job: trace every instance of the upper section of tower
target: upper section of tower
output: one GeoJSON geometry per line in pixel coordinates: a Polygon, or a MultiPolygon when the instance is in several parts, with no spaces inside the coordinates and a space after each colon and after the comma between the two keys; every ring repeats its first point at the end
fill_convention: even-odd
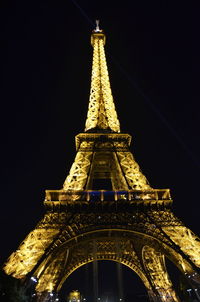
{"type": "Polygon", "coordinates": [[[97,21],[96,29],[92,31],[91,39],[91,43],[93,47],[93,58],[92,69],[91,84],[89,104],[87,117],[85,127],[85,132],[120,132],[120,126],[115,107],[112,95],[109,78],[106,60],[104,47],[106,39],[104,32],[99,27],[99,22],[97,21]]]}

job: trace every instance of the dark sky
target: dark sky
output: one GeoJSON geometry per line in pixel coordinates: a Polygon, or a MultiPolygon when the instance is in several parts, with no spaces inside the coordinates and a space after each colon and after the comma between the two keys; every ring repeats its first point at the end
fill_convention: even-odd
{"type": "Polygon", "coordinates": [[[74,136],[83,131],[87,112],[90,84],[92,57],[92,48],[90,44],[90,36],[95,19],[100,19],[100,27],[104,29],[107,37],[106,52],[112,90],[121,126],[121,130],[133,136],[132,150],[142,170],[154,188],[170,188],[174,202],[174,211],[195,233],[200,234],[199,225],[200,209],[199,186],[200,159],[199,126],[199,100],[200,58],[199,29],[200,25],[198,1],[77,1],[12,1],[1,5],[1,57],[1,131],[2,170],[0,223],[1,229],[1,264],[34,227],[44,213],[43,202],[45,189],[60,189],[67,175],[75,155],[74,136]]]}

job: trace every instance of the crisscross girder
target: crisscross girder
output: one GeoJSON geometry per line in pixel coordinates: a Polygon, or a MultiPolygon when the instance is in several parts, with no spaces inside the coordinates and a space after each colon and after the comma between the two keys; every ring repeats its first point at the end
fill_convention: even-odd
{"type": "Polygon", "coordinates": [[[100,32],[92,32],[91,42],[93,47],[93,60],[91,82],[91,86],[89,104],[88,112],[86,121],[85,130],[86,132],[92,129],[105,130],[109,130],[112,132],[120,132],[120,125],[117,116],[111,90],[108,72],[105,54],[104,47],[105,41],[105,37],[104,33],[100,32]]]}

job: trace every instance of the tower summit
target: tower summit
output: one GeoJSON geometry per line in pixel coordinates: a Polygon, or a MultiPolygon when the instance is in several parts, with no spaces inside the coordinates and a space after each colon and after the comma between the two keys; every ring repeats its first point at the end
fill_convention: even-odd
{"type": "Polygon", "coordinates": [[[97,19],[97,25],[91,36],[91,44],[93,47],[93,58],[92,71],[91,84],[89,105],[87,118],[85,128],[85,132],[120,132],[120,127],[116,112],[111,90],[108,72],[106,60],[104,47],[106,39],[105,35],[103,31],[99,29],[99,23],[97,19]]]}
{"type": "Polygon", "coordinates": [[[198,300],[200,296],[200,239],[175,216],[172,211],[172,202],[169,189],[156,189],[152,188],[136,162],[130,149],[131,138],[129,134],[121,133],[110,86],[104,48],[105,42],[105,35],[97,23],[96,29],[92,32],[91,41],[93,48],[93,58],[90,97],[85,131],[76,136],[76,153],[74,161],[61,190],[47,190],[44,202],[46,211],[44,216],[19,246],[17,250],[11,254],[3,268],[5,273],[16,278],[36,283],[35,293],[37,302],[45,302],[51,300],[54,294],[59,292],[63,284],[70,274],[83,265],[96,260],[111,260],[125,265],[138,275],[146,288],[150,301],[159,302],[177,302],[181,301],[174,289],[165,265],[165,256],[169,259],[187,279],[198,300]]]}

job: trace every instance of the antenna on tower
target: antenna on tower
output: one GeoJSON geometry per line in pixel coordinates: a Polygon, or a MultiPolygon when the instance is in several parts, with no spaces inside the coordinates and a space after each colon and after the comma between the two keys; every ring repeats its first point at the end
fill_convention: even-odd
{"type": "Polygon", "coordinates": [[[99,20],[96,20],[96,27],[95,32],[100,32],[101,31],[99,27],[99,20]]]}

